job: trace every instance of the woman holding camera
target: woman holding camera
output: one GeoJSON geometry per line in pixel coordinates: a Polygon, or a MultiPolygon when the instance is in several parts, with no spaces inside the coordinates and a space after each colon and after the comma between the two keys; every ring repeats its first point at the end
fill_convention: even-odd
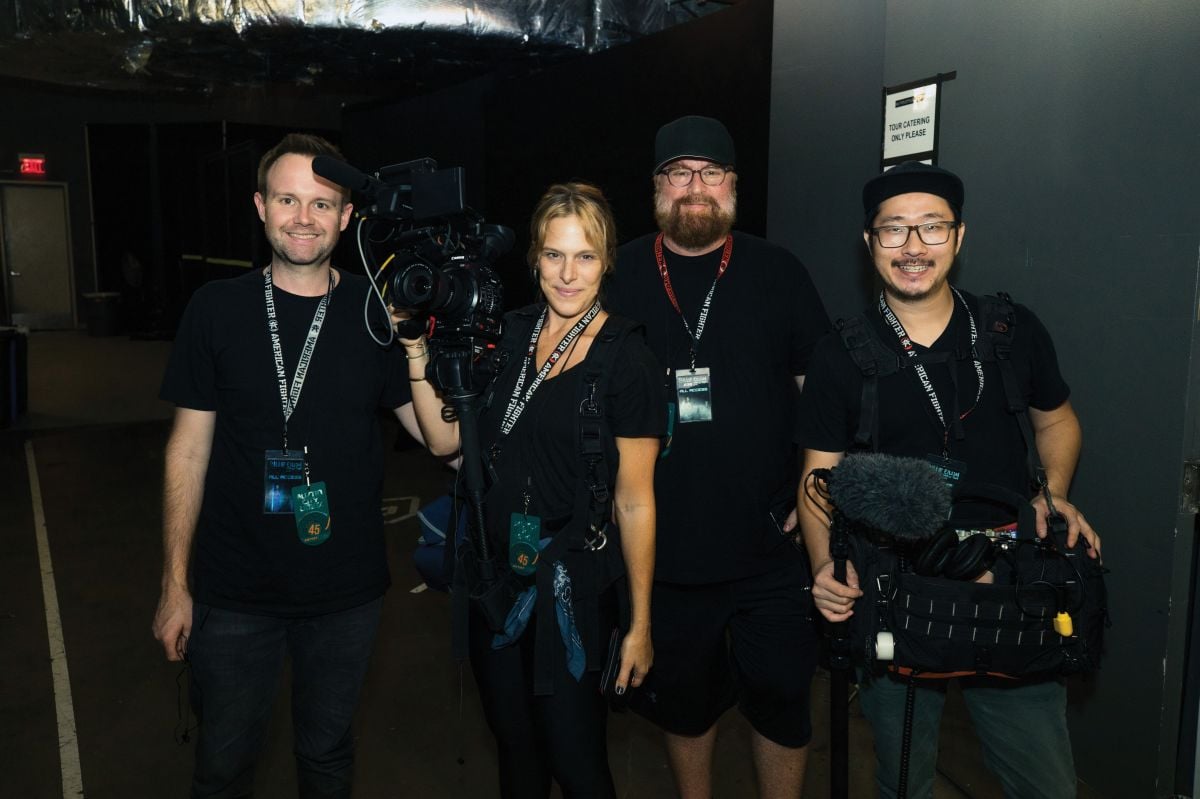
{"type": "MultiPolygon", "coordinates": [[[[508,355],[487,391],[479,419],[480,445],[486,475],[485,532],[498,561],[520,593],[501,630],[493,629],[473,601],[469,619],[470,658],[489,726],[497,742],[501,797],[548,798],[553,777],[566,797],[614,797],[606,750],[607,705],[600,676],[606,659],[619,658],[612,694],[639,686],[652,664],[650,600],[655,544],[654,465],[666,424],[664,391],[655,361],[633,324],[602,310],[602,284],[614,265],[616,238],[613,216],[600,190],[586,183],[552,185],[541,199],[532,217],[529,261],[543,301],[506,315],[500,350],[508,355]]],[[[449,455],[460,450],[459,424],[442,416],[443,400],[426,378],[428,347],[423,339],[405,340],[414,404],[425,441],[435,454],[449,455]]]]}

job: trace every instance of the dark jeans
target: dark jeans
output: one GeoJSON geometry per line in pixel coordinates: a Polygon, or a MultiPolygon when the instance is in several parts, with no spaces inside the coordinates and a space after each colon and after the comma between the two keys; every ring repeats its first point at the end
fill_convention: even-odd
{"type": "Polygon", "coordinates": [[[254,769],[265,736],[286,653],[292,662],[292,717],[300,799],[340,799],[351,795],[353,748],[351,725],[376,635],[383,598],[352,609],[316,617],[284,618],[239,613],[195,603],[188,647],[193,708],[199,722],[191,797],[251,797],[254,769]]]}
{"type": "MultiPolygon", "coordinates": [[[[491,649],[492,634],[483,619],[472,610],[470,621],[470,653],[472,670],[480,692],[485,717],[497,744],[501,799],[549,799],[552,776],[567,799],[612,799],[616,794],[609,768],[606,736],[608,706],[600,690],[600,672],[588,670],[577,683],[566,668],[565,659],[556,652],[553,695],[533,696],[533,686],[537,617],[535,612],[518,642],[499,650],[491,649]]],[[[615,600],[602,604],[601,628],[609,631],[616,623],[615,600]]],[[[575,604],[578,619],[581,608],[575,604]]]]}

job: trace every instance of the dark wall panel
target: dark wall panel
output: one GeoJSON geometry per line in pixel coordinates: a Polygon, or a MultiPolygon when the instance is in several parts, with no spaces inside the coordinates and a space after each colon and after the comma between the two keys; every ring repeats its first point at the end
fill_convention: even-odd
{"type": "Polygon", "coordinates": [[[467,203],[477,208],[483,205],[485,180],[484,144],[487,132],[484,108],[494,80],[490,77],[484,77],[429,94],[399,102],[376,102],[347,108],[343,115],[343,150],[348,160],[364,171],[373,172],[381,167],[430,156],[442,167],[460,166],[466,170],[467,203]]]}
{"type": "Polygon", "coordinates": [[[770,190],[768,231],[772,240],[792,250],[806,264],[832,318],[855,314],[864,304],[871,281],[869,262],[861,238],[861,184],[878,170],[880,133],[878,95],[883,67],[885,0],[844,0],[840,2],[798,3],[778,1],[775,15],[771,101],[770,190]]]}

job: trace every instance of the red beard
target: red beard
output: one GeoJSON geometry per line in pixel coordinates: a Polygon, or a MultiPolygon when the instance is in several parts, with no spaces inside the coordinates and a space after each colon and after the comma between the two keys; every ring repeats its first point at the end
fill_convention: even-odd
{"type": "Polygon", "coordinates": [[[672,202],[668,208],[663,202],[656,202],[655,218],[660,230],[672,241],[687,249],[700,249],[721,241],[729,234],[736,219],[736,196],[732,197],[730,210],[723,209],[715,199],[705,195],[688,195],[672,202]],[[683,210],[684,205],[703,201],[708,207],[706,211],[683,210]]]}

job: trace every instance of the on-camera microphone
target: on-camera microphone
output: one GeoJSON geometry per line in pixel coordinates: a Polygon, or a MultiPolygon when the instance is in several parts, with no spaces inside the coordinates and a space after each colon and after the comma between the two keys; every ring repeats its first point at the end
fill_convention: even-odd
{"type": "Polygon", "coordinates": [[[831,472],[827,480],[831,502],[846,519],[899,542],[916,543],[929,539],[936,534],[948,515],[951,507],[951,491],[942,476],[924,460],[875,453],[847,455],[831,472]]]}
{"type": "Polygon", "coordinates": [[[371,176],[363,173],[346,162],[327,156],[314,156],[312,163],[312,169],[315,174],[349,190],[360,193],[372,199],[376,196],[383,187],[382,182],[371,176]]]}

